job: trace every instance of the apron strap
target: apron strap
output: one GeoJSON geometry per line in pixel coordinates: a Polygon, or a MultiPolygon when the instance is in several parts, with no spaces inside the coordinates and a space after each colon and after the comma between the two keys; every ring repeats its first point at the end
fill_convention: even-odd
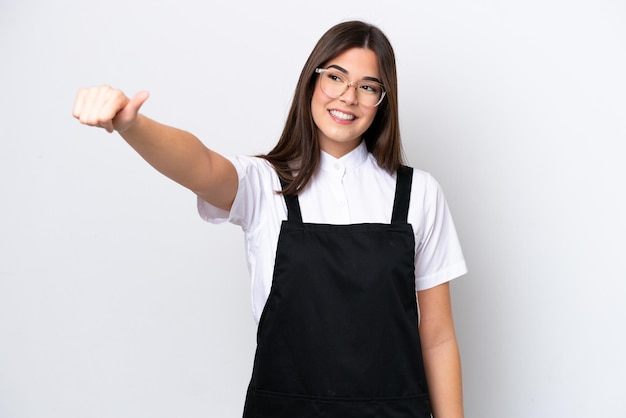
{"type": "MultiPolygon", "coordinates": [[[[400,166],[397,172],[396,188],[391,223],[405,223],[407,222],[413,173],[413,168],[406,166],[400,166]]],[[[297,194],[289,196],[283,195],[288,211],[288,221],[302,224],[302,216],[297,194]]],[[[288,184],[284,179],[280,178],[281,185],[284,191],[288,184]]]]}
{"type": "Polygon", "coordinates": [[[400,166],[397,172],[396,189],[391,223],[407,223],[407,222],[413,174],[413,168],[406,166],[400,166]]]}
{"type": "MultiPolygon", "coordinates": [[[[287,207],[288,213],[287,221],[302,224],[302,219],[301,212],[299,202],[297,195],[283,195],[287,207]]],[[[285,180],[279,177],[283,191],[287,187],[289,183],[285,180]]]]}

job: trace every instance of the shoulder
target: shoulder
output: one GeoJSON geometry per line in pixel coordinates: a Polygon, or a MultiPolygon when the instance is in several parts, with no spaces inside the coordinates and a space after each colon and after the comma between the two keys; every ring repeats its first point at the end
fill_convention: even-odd
{"type": "MultiPolygon", "coordinates": [[[[441,194],[441,189],[439,184],[432,174],[426,171],[410,166],[402,166],[412,170],[411,193],[411,201],[419,201],[422,207],[425,202],[430,201],[437,200],[441,194]]],[[[374,183],[381,185],[386,189],[395,190],[397,181],[397,172],[390,172],[379,166],[372,154],[369,154],[366,163],[362,165],[362,169],[358,173],[364,183],[372,185],[374,183]]]]}
{"type": "Polygon", "coordinates": [[[284,202],[281,195],[277,193],[281,188],[279,177],[271,164],[263,158],[246,156],[235,156],[230,160],[236,168],[238,175],[238,190],[231,209],[231,221],[242,226],[246,230],[260,224],[269,217],[281,217],[284,211],[284,202]]]}
{"type": "Polygon", "coordinates": [[[236,155],[226,157],[234,164],[238,171],[258,171],[264,173],[269,173],[274,172],[274,170],[270,163],[266,160],[264,158],[251,156],[241,155],[236,155]]]}
{"type": "Polygon", "coordinates": [[[449,211],[443,191],[440,185],[431,173],[418,169],[413,169],[413,175],[409,211],[409,222],[413,224],[416,229],[416,233],[430,229],[435,224],[449,217],[449,211]]]}
{"type": "MultiPolygon", "coordinates": [[[[405,167],[413,172],[412,183],[419,188],[438,186],[437,182],[430,173],[410,165],[405,165],[401,167],[405,167]]],[[[366,162],[363,166],[365,170],[379,177],[395,183],[397,172],[391,172],[379,166],[374,156],[369,152],[366,162]]]]}
{"type": "Polygon", "coordinates": [[[412,198],[419,199],[424,203],[427,201],[437,200],[442,193],[440,185],[431,173],[419,169],[413,168],[412,189],[412,198]]]}
{"type": "Polygon", "coordinates": [[[256,189],[262,190],[266,190],[269,185],[272,189],[280,188],[280,182],[275,170],[271,164],[265,159],[258,157],[237,155],[239,156],[226,157],[232,162],[236,169],[238,177],[239,188],[249,186],[256,189]]]}
{"type": "Polygon", "coordinates": [[[281,188],[279,177],[271,164],[266,160],[260,157],[246,156],[237,155],[239,156],[227,157],[235,166],[238,176],[239,187],[238,194],[241,194],[241,192],[259,194],[260,193],[273,193],[281,188]]]}
{"type": "Polygon", "coordinates": [[[238,178],[238,186],[234,201],[229,212],[218,209],[203,201],[199,200],[199,212],[203,219],[213,223],[228,221],[241,226],[246,230],[252,227],[257,219],[264,219],[258,214],[267,212],[276,213],[280,216],[283,203],[280,195],[275,192],[281,189],[280,181],[271,164],[263,158],[249,156],[238,155],[225,157],[235,166],[238,178]]]}

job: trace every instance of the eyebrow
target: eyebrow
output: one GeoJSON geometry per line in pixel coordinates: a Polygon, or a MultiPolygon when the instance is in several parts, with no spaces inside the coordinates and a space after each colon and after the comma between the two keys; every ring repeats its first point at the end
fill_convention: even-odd
{"type": "MultiPolygon", "coordinates": [[[[349,73],[347,70],[340,66],[335,64],[331,64],[333,65],[329,65],[328,68],[334,68],[343,73],[347,75],[349,73]]],[[[378,78],[372,77],[367,77],[367,76],[362,79],[363,80],[374,81],[382,85],[382,83],[378,78]]]]}

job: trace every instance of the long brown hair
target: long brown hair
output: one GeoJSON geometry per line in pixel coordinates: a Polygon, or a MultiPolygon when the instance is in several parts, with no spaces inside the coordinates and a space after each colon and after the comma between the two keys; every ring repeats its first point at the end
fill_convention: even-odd
{"type": "Polygon", "coordinates": [[[385,99],[378,107],[376,115],[371,125],[363,135],[368,151],[372,153],[380,167],[393,173],[403,162],[403,158],[398,117],[397,80],[395,57],[391,44],[382,31],[373,25],[358,21],[349,21],[337,25],[331,28],[321,37],[308,58],[299,77],[291,107],[281,136],[277,144],[268,154],[259,156],[272,164],[280,177],[291,183],[283,192],[286,196],[296,194],[306,186],[319,165],[320,157],[320,150],[316,126],[311,113],[311,101],[317,79],[316,69],[351,48],[368,48],[376,54],[383,84],[387,93],[385,99]],[[293,176],[294,163],[296,172],[293,176]]]}

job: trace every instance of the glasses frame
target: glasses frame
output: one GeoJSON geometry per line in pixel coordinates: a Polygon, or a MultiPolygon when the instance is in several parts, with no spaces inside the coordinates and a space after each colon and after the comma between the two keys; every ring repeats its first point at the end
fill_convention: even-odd
{"type": "MultiPolygon", "coordinates": [[[[320,87],[324,93],[329,97],[336,99],[340,97],[346,93],[350,87],[354,87],[355,89],[357,99],[359,96],[357,89],[365,82],[363,80],[357,81],[351,81],[345,84],[345,88],[342,93],[334,97],[326,92],[321,86],[321,79],[320,82],[320,87]]],[[[369,106],[361,103],[358,104],[368,108],[374,108],[380,105],[384,99],[386,95],[386,91],[384,85],[378,82],[368,80],[367,83],[374,83],[381,87],[382,93],[377,103],[369,106]]],[[[341,74],[340,72],[334,69],[316,68],[315,73],[319,74],[323,74],[327,72],[337,72],[341,74]]]]}

